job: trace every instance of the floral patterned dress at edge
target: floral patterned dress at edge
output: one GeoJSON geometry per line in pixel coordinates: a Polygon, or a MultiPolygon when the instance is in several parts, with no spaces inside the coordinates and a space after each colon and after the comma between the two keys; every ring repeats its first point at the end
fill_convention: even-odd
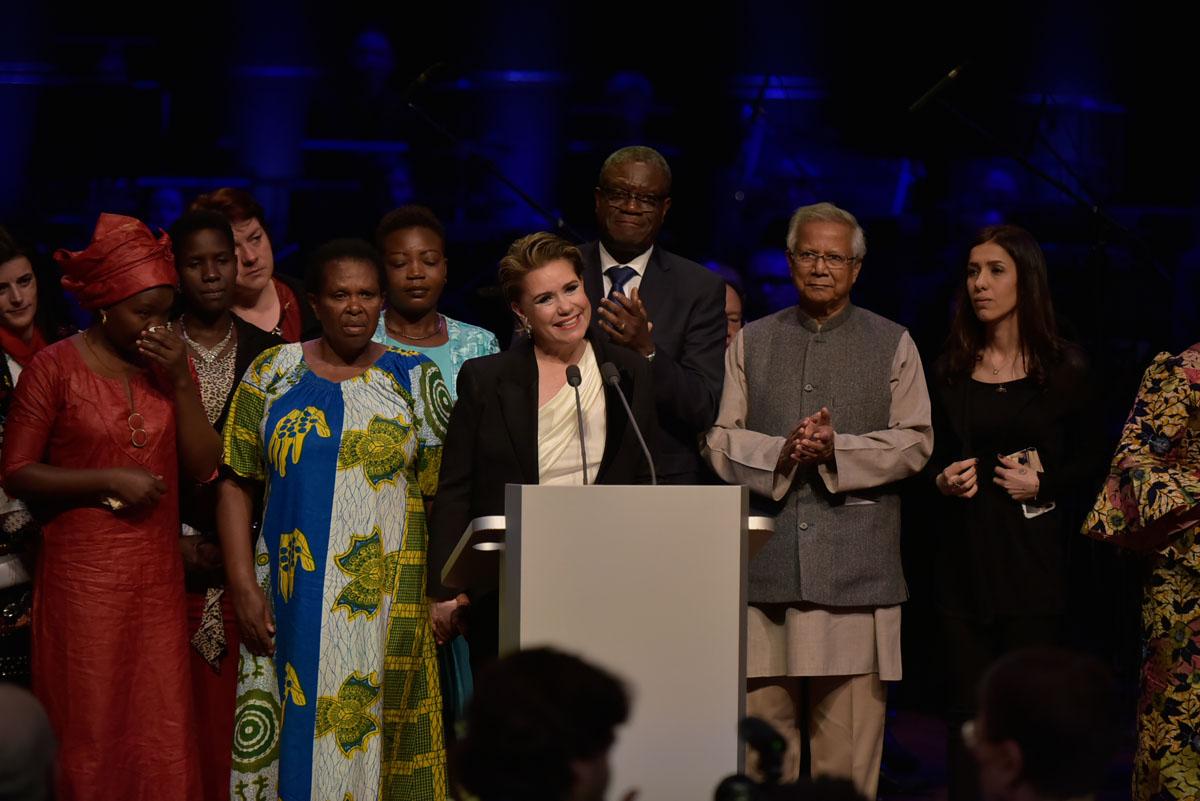
{"type": "Polygon", "coordinates": [[[426,540],[425,500],[435,493],[450,399],[437,366],[423,355],[389,349],[362,375],[335,384],[314,374],[305,362],[300,343],[267,349],[252,365],[236,390],[225,432],[225,464],[234,474],[265,481],[267,501],[255,559],[258,576],[274,609],[277,630],[275,658],[254,657],[242,647],[231,791],[237,801],[364,801],[404,799],[441,801],[447,795],[435,642],[424,595],[426,540]]]}
{"type": "Polygon", "coordinates": [[[1200,524],[1200,347],[1198,343],[1179,355],[1159,354],[1146,372],[1111,465],[1106,485],[1085,522],[1084,534],[1150,553],[1153,568],[1144,591],[1142,615],[1144,646],[1132,796],[1137,801],[1200,798],[1200,524]]]}

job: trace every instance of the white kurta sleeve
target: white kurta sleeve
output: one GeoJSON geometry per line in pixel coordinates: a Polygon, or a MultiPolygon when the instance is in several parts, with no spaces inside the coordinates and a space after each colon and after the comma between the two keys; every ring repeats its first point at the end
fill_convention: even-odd
{"type": "Polygon", "coordinates": [[[746,420],[748,409],[747,386],[744,367],[743,332],[739,331],[726,351],[724,381],[717,420],[705,436],[702,445],[702,454],[716,473],[728,483],[746,485],[751,491],[776,500],[782,498],[790,486],[796,470],[794,464],[786,474],[776,474],[776,466],[780,452],[786,443],[786,437],[769,435],[746,429],[746,420]]]}

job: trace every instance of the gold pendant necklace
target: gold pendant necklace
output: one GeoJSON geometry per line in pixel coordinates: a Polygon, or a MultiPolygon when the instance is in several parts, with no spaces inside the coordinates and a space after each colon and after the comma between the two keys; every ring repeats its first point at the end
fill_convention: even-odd
{"type": "MultiPolygon", "coordinates": [[[[999,376],[1002,369],[1006,366],[1002,360],[1000,366],[996,366],[989,358],[987,366],[991,369],[993,377],[999,376]]],[[[1015,364],[1020,352],[1019,350],[1008,363],[1010,373],[1015,374],[1015,364]]]]}
{"type": "MultiPolygon", "coordinates": [[[[125,390],[130,412],[127,417],[127,425],[130,431],[130,442],[136,448],[144,448],[148,442],[148,434],[145,428],[145,420],[143,415],[136,410],[127,372],[118,368],[114,372],[120,375],[125,390]]],[[[99,365],[105,369],[110,369],[93,346],[89,337],[90,329],[82,335],[86,346],[99,365]]]]}

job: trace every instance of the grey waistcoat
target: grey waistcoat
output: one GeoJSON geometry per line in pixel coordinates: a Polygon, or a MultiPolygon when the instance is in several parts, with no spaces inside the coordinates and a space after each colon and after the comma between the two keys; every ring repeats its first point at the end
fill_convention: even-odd
{"type": "MultiPolygon", "coordinates": [[[[776,516],[775,533],[749,566],[749,600],[753,602],[804,602],[833,607],[868,607],[892,605],[908,599],[899,551],[900,505],[895,485],[833,495],[827,491],[815,467],[799,467],[789,493],[779,502],[751,494],[751,505],[757,512],[776,516]]],[[[890,380],[894,356],[904,328],[871,312],[852,306],[821,327],[794,306],[747,325],[744,335],[745,370],[748,393],[747,429],[771,435],[786,436],[801,418],[828,406],[835,432],[855,435],[888,428],[891,401],[890,380]]]]}

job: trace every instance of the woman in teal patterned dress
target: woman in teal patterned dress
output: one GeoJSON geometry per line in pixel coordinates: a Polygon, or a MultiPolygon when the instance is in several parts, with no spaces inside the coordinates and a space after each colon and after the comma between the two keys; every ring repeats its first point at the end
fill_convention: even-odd
{"type": "Polygon", "coordinates": [[[1200,798],[1200,343],[1178,355],[1160,354],[1147,370],[1115,454],[1105,486],[1085,522],[1084,534],[1141,551],[1149,556],[1151,571],[1144,590],[1142,609],[1144,646],[1133,779],[1134,801],[1162,801],[1200,798]]]}
{"type": "Polygon", "coordinates": [[[445,762],[435,644],[424,590],[426,539],[425,503],[434,493],[450,399],[436,364],[420,354],[392,349],[370,341],[382,302],[382,264],[371,246],[354,240],[329,243],[315,255],[306,288],[325,332],[319,340],[275,347],[256,359],[236,390],[224,434],[226,479],[219,488],[219,525],[231,593],[243,635],[232,783],[233,798],[332,801],[445,799],[445,762]],[[265,484],[266,504],[255,555],[251,556],[250,499],[265,484]]]}
{"type": "MultiPolygon", "coordinates": [[[[456,382],[459,371],[466,360],[500,352],[496,336],[488,330],[454,320],[438,312],[438,304],[446,285],[448,264],[444,228],[433,212],[424,206],[406,204],[384,215],[377,228],[376,241],[385,262],[387,277],[387,307],[380,315],[374,338],[376,342],[422,353],[438,364],[453,400],[457,399],[456,382]]],[[[473,690],[469,648],[465,639],[458,636],[452,623],[456,608],[467,601],[464,594],[454,599],[436,604],[434,611],[439,643],[438,653],[444,705],[444,722],[447,741],[453,742],[456,723],[465,720],[465,707],[473,690]]]]}
{"type": "Polygon", "coordinates": [[[447,283],[448,270],[444,228],[432,211],[423,206],[407,205],[393,210],[383,217],[376,230],[376,242],[386,266],[387,282],[387,306],[380,316],[373,339],[383,344],[422,353],[438,364],[453,398],[457,398],[456,378],[463,363],[469,359],[500,352],[496,336],[488,330],[452,319],[439,312],[438,305],[447,283]]]}

